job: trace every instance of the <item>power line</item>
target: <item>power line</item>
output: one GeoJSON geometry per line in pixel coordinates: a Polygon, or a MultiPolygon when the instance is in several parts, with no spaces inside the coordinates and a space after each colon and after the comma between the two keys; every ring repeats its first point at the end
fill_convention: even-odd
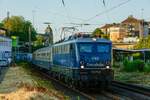
{"type": "Polygon", "coordinates": [[[104,6],[106,6],[105,1],[106,0],[102,0],[104,6]]]}
{"type": "MultiPolygon", "coordinates": [[[[102,0],[104,8],[104,10],[107,10],[107,5],[106,7],[107,2],[104,0],[102,0]]],[[[108,14],[108,12],[106,12],[105,15],[107,17],[107,21],[110,22],[110,18],[108,14]]]]}
{"type": "Polygon", "coordinates": [[[65,7],[65,3],[64,0],[62,0],[63,7],[64,5],[65,7]]]}
{"type": "Polygon", "coordinates": [[[127,3],[131,1],[132,0],[127,0],[115,6],[111,7],[111,8],[99,13],[92,17],[84,21],[89,21],[101,15],[109,12],[127,3]]]}

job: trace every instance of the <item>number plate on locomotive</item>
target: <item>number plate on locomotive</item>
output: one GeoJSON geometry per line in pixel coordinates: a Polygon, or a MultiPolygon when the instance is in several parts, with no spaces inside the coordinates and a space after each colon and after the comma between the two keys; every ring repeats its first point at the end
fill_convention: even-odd
{"type": "Polygon", "coordinates": [[[91,74],[101,74],[101,71],[91,71],[91,74]]]}

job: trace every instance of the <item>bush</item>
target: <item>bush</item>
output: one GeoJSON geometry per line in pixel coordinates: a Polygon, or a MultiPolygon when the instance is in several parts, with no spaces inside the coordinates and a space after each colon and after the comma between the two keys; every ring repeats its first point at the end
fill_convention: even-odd
{"type": "Polygon", "coordinates": [[[128,65],[129,62],[126,58],[123,62],[124,67],[128,65]]]}
{"type": "Polygon", "coordinates": [[[140,53],[134,53],[133,55],[132,53],[133,59],[141,59],[142,58],[142,54],[140,53]]]}
{"type": "Polygon", "coordinates": [[[150,63],[146,63],[148,64],[145,64],[144,68],[144,72],[150,72],[150,63]]]}
{"type": "Polygon", "coordinates": [[[121,62],[120,62],[114,62],[112,66],[114,67],[112,68],[118,68],[123,65],[122,64],[121,62]]]}
{"type": "Polygon", "coordinates": [[[140,60],[136,60],[132,61],[124,60],[123,62],[124,68],[123,66],[123,70],[129,72],[142,71],[144,70],[144,61],[140,60]]]}
{"type": "Polygon", "coordinates": [[[144,71],[144,67],[145,65],[143,60],[140,60],[138,59],[133,61],[133,66],[137,67],[140,72],[143,71],[144,71]]]}

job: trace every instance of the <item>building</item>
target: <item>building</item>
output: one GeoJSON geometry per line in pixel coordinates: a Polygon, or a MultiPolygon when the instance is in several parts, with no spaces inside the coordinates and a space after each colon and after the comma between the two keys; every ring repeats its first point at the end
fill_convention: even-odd
{"type": "Polygon", "coordinates": [[[100,28],[102,32],[106,34],[110,34],[110,27],[111,27],[115,24],[107,24],[101,27],[100,28]]]}
{"type": "Polygon", "coordinates": [[[0,36],[6,36],[7,30],[3,28],[0,28],[0,36]]]}
{"type": "Polygon", "coordinates": [[[106,34],[109,34],[110,40],[112,40],[112,42],[123,42],[127,43],[128,41],[128,43],[133,42],[135,43],[139,41],[139,38],[142,38],[148,35],[149,33],[150,27],[150,23],[147,22],[143,20],[137,19],[135,18],[131,15],[120,23],[107,24],[99,28],[106,34]]]}
{"type": "Polygon", "coordinates": [[[122,42],[122,41],[125,36],[125,30],[122,24],[118,23],[114,23],[112,24],[107,24],[103,26],[100,28],[104,34],[109,34],[109,37],[111,41],[116,42],[122,42]]]}
{"type": "Polygon", "coordinates": [[[138,19],[134,18],[132,15],[128,17],[128,18],[121,22],[121,24],[123,24],[126,30],[126,37],[136,37],[141,38],[147,36],[149,32],[148,27],[148,23],[143,20],[138,19]]]}
{"type": "Polygon", "coordinates": [[[121,24],[116,24],[112,26],[109,28],[110,34],[109,32],[110,36],[110,40],[114,42],[122,42],[122,41],[125,36],[125,31],[124,26],[123,28],[121,24]]]}
{"type": "Polygon", "coordinates": [[[148,23],[148,27],[149,33],[150,35],[150,20],[148,23]]]}

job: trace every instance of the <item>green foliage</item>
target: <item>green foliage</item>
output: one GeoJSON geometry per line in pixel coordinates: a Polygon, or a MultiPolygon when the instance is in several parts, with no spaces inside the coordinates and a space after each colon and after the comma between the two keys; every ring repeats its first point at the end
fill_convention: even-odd
{"type": "Polygon", "coordinates": [[[109,35],[107,34],[102,34],[102,38],[109,39],[109,35]]]}
{"type": "Polygon", "coordinates": [[[144,38],[140,39],[136,46],[133,48],[138,49],[150,48],[150,34],[149,36],[144,38]]]}
{"type": "Polygon", "coordinates": [[[150,72],[150,63],[146,63],[144,67],[144,72],[150,72]]]}
{"type": "Polygon", "coordinates": [[[31,37],[32,41],[36,40],[36,32],[32,25],[30,21],[26,21],[22,16],[13,16],[11,17],[8,19],[9,18],[5,18],[2,22],[4,26],[4,29],[5,27],[8,31],[7,36],[13,36],[11,35],[15,36],[18,36],[20,41],[28,42],[29,28],[30,26],[31,30],[31,37]]]}
{"type": "Polygon", "coordinates": [[[123,63],[124,67],[123,68],[124,71],[129,72],[142,71],[144,70],[144,61],[138,59],[133,61],[124,60],[123,63]]]}
{"type": "Polygon", "coordinates": [[[96,28],[92,34],[92,36],[97,37],[106,38],[104,39],[109,39],[109,35],[108,34],[104,34],[101,30],[102,29],[96,28]]]}
{"type": "Polygon", "coordinates": [[[133,55],[132,53],[133,59],[141,59],[142,58],[142,54],[140,53],[134,53],[133,55]]]}
{"type": "Polygon", "coordinates": [[[36,50],[40,48],[44,47],[44,41],[45,41],[43,36],[39,35],[38,34],[36,38],[38,39],[35,41],[34,42],[34,48],[32,49],[36,50]]]}
{"type": "Polygon", "coordinates": [[[92,34],[93,36],[98,37],[102,37],[102,36],[104,33],[98,28],[96,28],[92,34]]]}
{"type": "Polygon", "coordinates": [[[23,32],[22,28],[23,30],[23,24],[25,21],[23,17],[19,16],[11,16],[13,17],[8,18],[10,19],[6,18],[2,21],[4,25],[5,28],[12,32],[21,32],[19,33],[23,32]]]}
{"type": "Polygon", "coordinates": [[[3,26],[2,22],[1,24],[0,22],[0,28],[4,27],[3,26]]]}
{"type": "Polygon", "coordinates": [[[111,66],[113,66],[113,68],[119,68],[121,66],[117,63],[115,63],[111,66]]]}
{"type": "Polygon", "coordinates": [[[38,36],[36,38],[38,39],[34,42],[34,46],[36,46],[43,45],[44,41],[44,37],[40,35],[36,35],[38,36]]]}

